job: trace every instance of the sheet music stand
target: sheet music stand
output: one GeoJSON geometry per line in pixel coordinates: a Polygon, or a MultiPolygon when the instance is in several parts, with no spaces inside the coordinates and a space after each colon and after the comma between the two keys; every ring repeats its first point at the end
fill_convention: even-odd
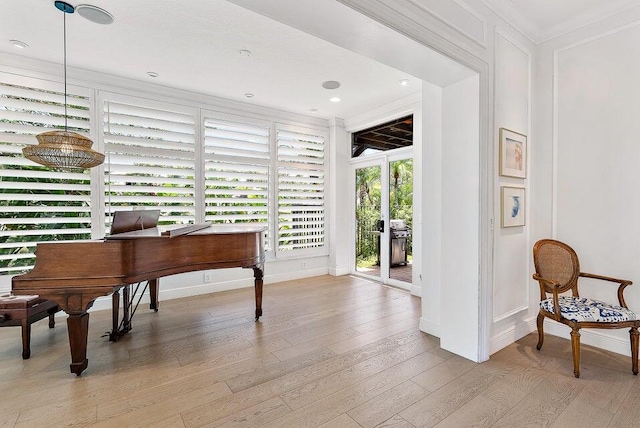
{"type": "Polygon", "coordinates": [[[134,210],[132,211],[118,211],[114,212],[110,234],[112,235],[121,233],[147,229],[156,227],[157,225],[160,214],[160,210],[134,210]]]}

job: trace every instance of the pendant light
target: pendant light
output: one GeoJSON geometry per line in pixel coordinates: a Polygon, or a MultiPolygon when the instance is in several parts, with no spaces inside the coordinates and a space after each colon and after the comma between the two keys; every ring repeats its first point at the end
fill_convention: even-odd
{"type": "Polygon", "coordinates": [[[57,130],[41,133],[36,136],[38,144],[23,148],[23,153],[26,158],[45,166],[57,168],[90,168],[102,164],[104,160],[104,154],[91,150],[92,141],[82,135],[68,130],[67,101],[67,70],[66,47],[66,14],[74,13],[75,7],[63,1],[55,1],[54,4],[56,8],[63,12],[64,44],[64,116],[65,120],[64,131],[57,130]]]}

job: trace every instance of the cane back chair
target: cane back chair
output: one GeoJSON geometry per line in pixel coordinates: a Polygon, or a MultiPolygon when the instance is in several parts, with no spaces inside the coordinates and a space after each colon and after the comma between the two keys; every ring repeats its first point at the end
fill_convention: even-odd
{"type": "Polygon", "coordinates": [[[533,254],[536,273],[532,277],[539,282],[541,299],[539,314],[537,318],[538,341],[536,349],[541,350],[544,338],[543,325],[545,317],[567,325],[571,328],[571,342],[575,377],[580,377],[580,328],[595,328],[608,329],[629,328],[632,359],[632,370],[634,375],[638,375],[638,359],[640,316],[627,308],[623,293],[625,288],[633,283],[628,280],[624,280],[581,272],[577,255],[571,247],[559,241],[544,238],[534,245],[533,254]],[[619,284],[617,292],[618,306],[580,296],[577,283],[580,277],[600,280],[619,284]],[[560,295],[570,290],[572,295],[560,295]]]}

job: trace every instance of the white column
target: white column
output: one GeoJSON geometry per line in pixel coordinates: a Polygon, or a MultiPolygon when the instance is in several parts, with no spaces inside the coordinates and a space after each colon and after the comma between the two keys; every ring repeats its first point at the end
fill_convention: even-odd
{"type": "Polygon", "coordinates": [[[329,274],[336,276],[345,275],[350,272],[349,263],[349,225],[353,217],[349,209],[351,205],[349,201],[348,176],[351,147],[350,133],[345,131],[343,120],[338,118],[334,118],[329,121],[330,136],[329,151],[329,185],[328,206],[329,222],[329,274]]]}

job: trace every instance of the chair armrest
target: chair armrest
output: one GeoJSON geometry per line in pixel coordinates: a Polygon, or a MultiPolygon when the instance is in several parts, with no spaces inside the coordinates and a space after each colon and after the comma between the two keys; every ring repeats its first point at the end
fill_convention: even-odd
{"type": "Polygon", "coordinates": [[[626,302],[625,302],[623,294],[624,290],[627,286],[632,285],[632,281],[628,280],[624,280],[611,277],[604,276],[582,272],[580,272],[579,275],[581,277],[606,281],[620,284],[617,291],[618,299],[619,303],[623,308],[627,308],[626,302]]]}
{"type": "Polygon", "coordinates": [[[533,279],[539,281],[541,288],[541,289],[545,289],[543,290],[548,293],[552,293],[555,291],[557,294],[557,289],[560,285],[557,281],[549,280],[545,278],[544,278],[537,273],[536,273],[534,274],[533,275],[533,279]]]}
{"type": "Polygon", "coordinates": [[[556,281],[549,280],[542,277],[536,273],[533,275],[533,279],[538,281],[540,286],[541,297],[541,301],[547,298],[546,293],[551,293],[553,297],[554,313],[554,319],[559,320],[562,318],[559,303],[558,287],[561,285],[556,281]]]}

